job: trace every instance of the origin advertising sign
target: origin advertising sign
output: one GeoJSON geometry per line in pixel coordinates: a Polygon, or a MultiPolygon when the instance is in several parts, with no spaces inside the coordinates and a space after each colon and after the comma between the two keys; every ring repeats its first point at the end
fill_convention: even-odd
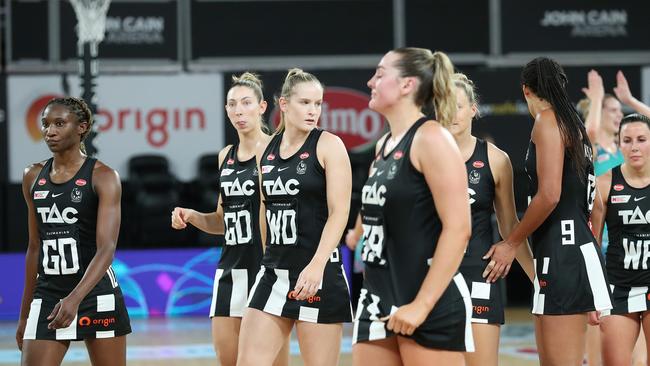
{"type": "MultiPolygon", "coordinates": [[[[195,75],[181,74],[177,75],[115,76],[102,76],[98,78],[96,91],[98,108],[95,118],[95,130],[99,133],[93,142],[98,150],[97,157],[118,171],[123,179],[128,179],[128,159],[135,155],[146,154],[159,154],[168,158],[172,172],[181,180],[191,180],[195,177],[198,158],[204,154],[216,152],[223,144],[223,123],[224,117],[222,87],[223,83],[221,74],[209,74],[195,75]]],[[[23,170],[27,165],[49,158],[51,153],[43,141],[40,128],[42,110],[50,99],[63,96],[61,76],[46,75],[42,76],[12,76],[8,78],[8,87],[12,92],[8,95],[9,175],[11,182],[21,182],[23,170]]],[[[81,95],[77,76],[69,78],[68,83],[71,87],[71,95],[81,95]]]]}

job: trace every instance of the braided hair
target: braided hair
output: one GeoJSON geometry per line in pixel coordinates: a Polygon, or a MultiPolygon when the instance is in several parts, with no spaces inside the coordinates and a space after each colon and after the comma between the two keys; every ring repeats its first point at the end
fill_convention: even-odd
{"type": "Polygon", "coordinates": [[[86,155],[86,150],[84,142],[83,142],[93,128],[94,118],[90,109],[86,102],[82,98],[68,97],[62,97],[60,98],[53,98],[48,102],[43,110],[44,111],[51,105],[58,105],[66,107],[69,111],[71,113],[75,115],[78,123],[86,122],[88,126],[87,130],[81,135],[81,151],[86,155]]]}
{"type": "Polygon", "coordinates": [[[580,177],[584,178],[586,173],[583,167],[582,163],[586,157],[583,145],[583,139],[591,146],[584,124],[574,106],[570,101],[566,89],[568,80],[562,67],[555,60],[545,57],[538,57],[529,62],[521,72],[521,83],[529,88],[539,97],[549,102],[553,109],[564,144],[573,165],[580,177]]]}

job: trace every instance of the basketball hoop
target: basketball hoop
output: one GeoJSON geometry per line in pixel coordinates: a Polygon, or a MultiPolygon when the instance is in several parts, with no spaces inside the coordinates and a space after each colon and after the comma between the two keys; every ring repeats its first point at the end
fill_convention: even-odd
{"type": "Polygon", "coordinates": [[[110,4],[110,0],[70,0],[75,12],[78,23],[77,33],[78,37],[78,43],[82,44],[86,42],[98,44],[104,39],[106,16],[108,8],[110,4]]]}
{"type": "MultiPolygon", "coordinates": [[[[79,73],[81,81],[82,97],[88,104],[94,115],[97,111],[95,89],[96,84],[95,82],[99,72],[98,61],[98,47],[104,38],[107,12],[110,4],[110,0],[70,0],[72,6],[75,12],[78,24],[77,29],[78,40],[77,45],[79,60],[79,73]]],[[[93,146],[93,140],[97,132],[91,129],[85,141],[86,149],[89,156],[93,156],[97,153],[97,149],[93,146]]]]}

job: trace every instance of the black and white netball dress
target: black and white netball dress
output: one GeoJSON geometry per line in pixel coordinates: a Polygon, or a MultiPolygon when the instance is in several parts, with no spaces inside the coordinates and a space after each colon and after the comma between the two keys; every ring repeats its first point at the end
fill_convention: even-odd
{"type": "MultiPolygon", "coordinates": [[[[585,160],[580,163],[579,168],[584,172],[583,176],[579,175],[568,154],[565,153],[562,177],[561,195],[557,206],[532,235],[531,239],[536,275],[534,283],[533,313],[543,315],[577,314],[595,310],[603,311],[612,308],[607,281],[604,272],[603,259],[596,246],[596,242],[588,223],[594,199],[595,179],[592,160],[592,152],[588,141],[583,141],[585,152],[585,160]]],[[[531,140],[528,148],[525,167],[530,181],[530,198],[536,194],[538,185],[535,144],[531,140]]]]}
{"type": "MultiPolygon", "coordinates": [[[[385,151],[385,142],[373,163],[368,180],[363,188],[361,212],[365,242],[361,257],[365,263],[365,277],[358,304],[353,331],[353,342],[374,341],[395,335],[386,329],[386,323],[378,319],[393,313],[397,308],[414,300],[427,274],[442,228],[429,187],[423,175],[414,168],[409,158],[411,145],[416,131],[428,119],[422,118],[412,125],[397,146],[390,152],[385,151]]],[[[449,285],[425,320],[410,337],[424,347],[459,351],[474,351],[470,321],[471,315],[471,304],[470,295],[461,273],[455,275],[449,285]]]]}
{"type": "Polygon", "coordinates": [[[650,251],[650,187],[634,188],[627,183],[621,171],[620,165],[612,170],[612,180],[607,203],[606,223],[609,231],[609,242],[606,265],[608,278],[611,284],[613,303],[612,314],[624,314],[647,311],[649,308],[648,291],[650,284],[650,271],[649,267],[650,251]]]}
{"type": "Polygon", "coordinates": [[[293,290],[300,273],[311,260],[316,252],[328,215],[325,172],[317,158],[317,143],[323,131],[315,128],[310,133],[302,147],[293,155],[285,159],[280,156],[280,145],[283,133],[274,136],[261,158],[262,188],[266,212],[267,232],[267,246],[262,262],[262,268],[259,272],[249,300],[249,306],[271,314],[288,318],[315,323],[338,323],[351,321],[351,309],[349,292],[338,247],[332,254],[324,270],[323,279],[318,291],[314,296],[302,301],[296,300],[293,290]]]}
{"type": "Polygon", "coordinates": [[[255,276],[259,270],[262,254],[262,246],[259,228],[259,214],[260,200],[257,165],[255,157],[243,162],[237,159],[238,144],[230,148],[220,168],[219,184],[223,210],[225,243],[214,278],[212,302],[209,316],[241,317],[246,306],[250,288],[254,285],[255,276]]]}
{"type": "Polygon", "coordinates": [[[494,283],[487,283],[482,275],[489,261],[482,258],[488,251],[494,242],[491,218],[494,212],[495,186],[494,178],[491,171],[488,156],[488,142],[477,138],[473,154],[465,163],[468,175],[468,191],[472,217],[472,234],[464,257],[460,267],[460,271],[466,281],[470,291],[473,306],[472,323],[504,324],[504,309],[502,289],[503,285],[503,279],[499,279],[494,283]]]}
{"type": "Polygon", "coordinates": [[[66,340],[79,340],[87,338],[111,338],[131,333],[129,318],[122,293],[112,268],[108,270],[97,284],[80,303],[77,315],[68,328],[48,329],[48,317],[58,302],[69,294],[81,280],[96,251],[96,237],[98,197],[93,188],[92,175],[96,160],[88,157],[75,176],[67,182],[59,184],[51,182],[50,177],[53,158],[47,161],[39,174],[31,190],[41,243],[38,266],[38,277],[23,339],[66,340]]]}

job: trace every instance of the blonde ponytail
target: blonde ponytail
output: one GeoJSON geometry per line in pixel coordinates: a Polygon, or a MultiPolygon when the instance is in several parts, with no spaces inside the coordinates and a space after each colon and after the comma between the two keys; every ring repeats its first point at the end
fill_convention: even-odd
{"type": "Polygon", "coordinates": [[[433,92],[433,104],[436,114],[436,118],[444,127],[448,127],[453,122],[457,110],[453,79],[454,67],[447,55],[442,52],[438,51],[433,54],[433,76],[432,80],[433,92]]]}

